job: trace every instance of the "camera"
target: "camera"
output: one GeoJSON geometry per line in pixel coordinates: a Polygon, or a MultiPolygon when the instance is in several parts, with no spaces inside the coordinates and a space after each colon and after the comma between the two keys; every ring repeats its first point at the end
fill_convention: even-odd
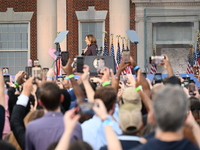
{"type": "Polygon", "coordinates": [[[93,103],[80,103],[77,107],[77,113],[79,114],[94,115],[95,113],[93,109],[93,107],[97,104],[93,103]]]}
{"type": "Polygon", "coordinates": [[[149,64],[157,64],[162,65],[164,63],[163,60],[164,58],[165,60],[165,56],[150,56],[149,59],[149,64]]]}

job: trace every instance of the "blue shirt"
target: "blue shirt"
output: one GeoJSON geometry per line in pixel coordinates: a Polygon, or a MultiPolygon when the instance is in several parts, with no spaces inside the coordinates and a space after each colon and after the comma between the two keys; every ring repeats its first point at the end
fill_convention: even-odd
{"type": "MultiPolygon", "coordinates": [[[[45,114],[43,117],[30,122],[27,126],[26,129],[26,140],[25,138],[26,144],[26,150],[46,150],[51,143],[59,141],[64,131],[64,125],[63,118],[63,114],[59,112],[53,112],[53,111],[45,114]]],[[[80,139],[81,141],[82,137],[82,132],[80,124],[77,124],[72,135],[71,140],[72,141],[73,141],[80,139]]]]}
{"type": "MultiPolygon", "coordinates": [[[[99,150],[102,146],[107,145],[106,139],[104,131],[104,126],[103,128],[102,121],[96,116],[92,116],[94,117],[87,121],[86,121],[81,125],[82,129],[83,136],[83,140],[88,143],[92,146],[93,150],[99,150]]],[[[112,127],[116,134],[120,135],[122,132],[117,122],[113,120],[113,122],[112,127]]]]}

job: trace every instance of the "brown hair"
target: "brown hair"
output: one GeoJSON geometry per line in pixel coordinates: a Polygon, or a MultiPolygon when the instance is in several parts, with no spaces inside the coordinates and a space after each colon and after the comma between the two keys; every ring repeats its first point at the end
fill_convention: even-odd
{"type": "Polygon", "coordinates": [[[101,87],[96,90],[94,97],[96,99],[98,98],[102,100],[106,107],[107,111],[111,110],[113,106],[114,103],[115,105],[116,101],[116,92],[114,88],[110,86],[104,86],[106,87],[101,87]]]}
{"type": "Polygon", "coordinates": [[[96,39],[94,35],[90,34],[86,35],[86,36],[91,43],[91,45],[97,45],[96,39]]]}
{"type": "Polygon", "coordinates": [[[71,144],[70,145],[68,149],[69,150],[75,150],[79,149],[84,150],[92,150],[92,147],[86,142],[79,140],[76,141],[71,144]]]}
{"type": "Polygon", "coordinates": [[[38,96],[39,98],[42,102],[44,106],[47,110],[53,111],[57,109],[59,107],[60,103],[61,91],[57,84],[56,84],[52,82],[46,82],[40,87],[38,96]]]}

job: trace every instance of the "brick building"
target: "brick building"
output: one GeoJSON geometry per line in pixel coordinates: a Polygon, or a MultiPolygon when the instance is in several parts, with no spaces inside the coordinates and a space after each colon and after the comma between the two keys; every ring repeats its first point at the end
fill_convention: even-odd
{"type": "MultiPolygon", "coordinates": [[[[51,67],[53,60],[48,54],[48,48],[55,48],[54,41],[59,31],[69,30],[69,32],[64,40],[60,43],[62,51],[68,50],[70,52],[70,56],[75,56],[81,53],[82,49],[86,47],[84,40],[85,35],[89,33],[95,34],[99,48],[105,46],[103,45],[104,35],[107,39],[109,50],[110,48],[111,34],[113,34],[115,53],[117,49],[117,35],[127,38],[126,30],[136,30],[136,31],[140,39],[136,53],[135,44],[128,42],[131,51],[131,55],[136,59],[139,65],[143,68],[148,64],[147,60],[150,55],[152,55],[152,45],[156,44],[157,53],[160,54],[164,52],[171,56],[176,51],[187,56],[188,50],[187,45],[195,40],[195,33],[199,28],[200,0],[178,0],[175,2],[172,0],[91,0],[8,0],[0,0],[0,66],[10,68],[10,74],[14,74],[20,70],[24,70],[24,67],[27,65],[28,59],[38,59],[43,67],[51,67]],[[105,30],[108,34],[102,34],[105,30]],[[185,36],[186,40],[180,38],[185,36]],[[179,36],[175,38],[174,34],[179,36]],[[171,50],[167,52],[166,48],[171,50]]],[[[180,61],[174,66],[177,67],[181,65],[182,70],[184,70],[186,59],[182,59],[183,55],[177,55],[180,61]]],[[[120,38],[120,44],[122,41],[120,38]]]]}

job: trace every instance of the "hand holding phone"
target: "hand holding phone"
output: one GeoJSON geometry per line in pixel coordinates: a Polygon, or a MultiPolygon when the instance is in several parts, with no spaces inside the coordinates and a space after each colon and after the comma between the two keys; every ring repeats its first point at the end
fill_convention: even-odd
{"type": "Polygon", "coordinates": [[[122,59],[125,63],[129,63],[130,61],[130,51],[128,50],[124,50],[122,53],[122,59]]]}
{"type": "Polygon", "coordinates": [[[165,59],[165,56],[150,56],[149,59],[149,64],[154,64],[163,65],[164,64],[163,59],[165,59]]]}

